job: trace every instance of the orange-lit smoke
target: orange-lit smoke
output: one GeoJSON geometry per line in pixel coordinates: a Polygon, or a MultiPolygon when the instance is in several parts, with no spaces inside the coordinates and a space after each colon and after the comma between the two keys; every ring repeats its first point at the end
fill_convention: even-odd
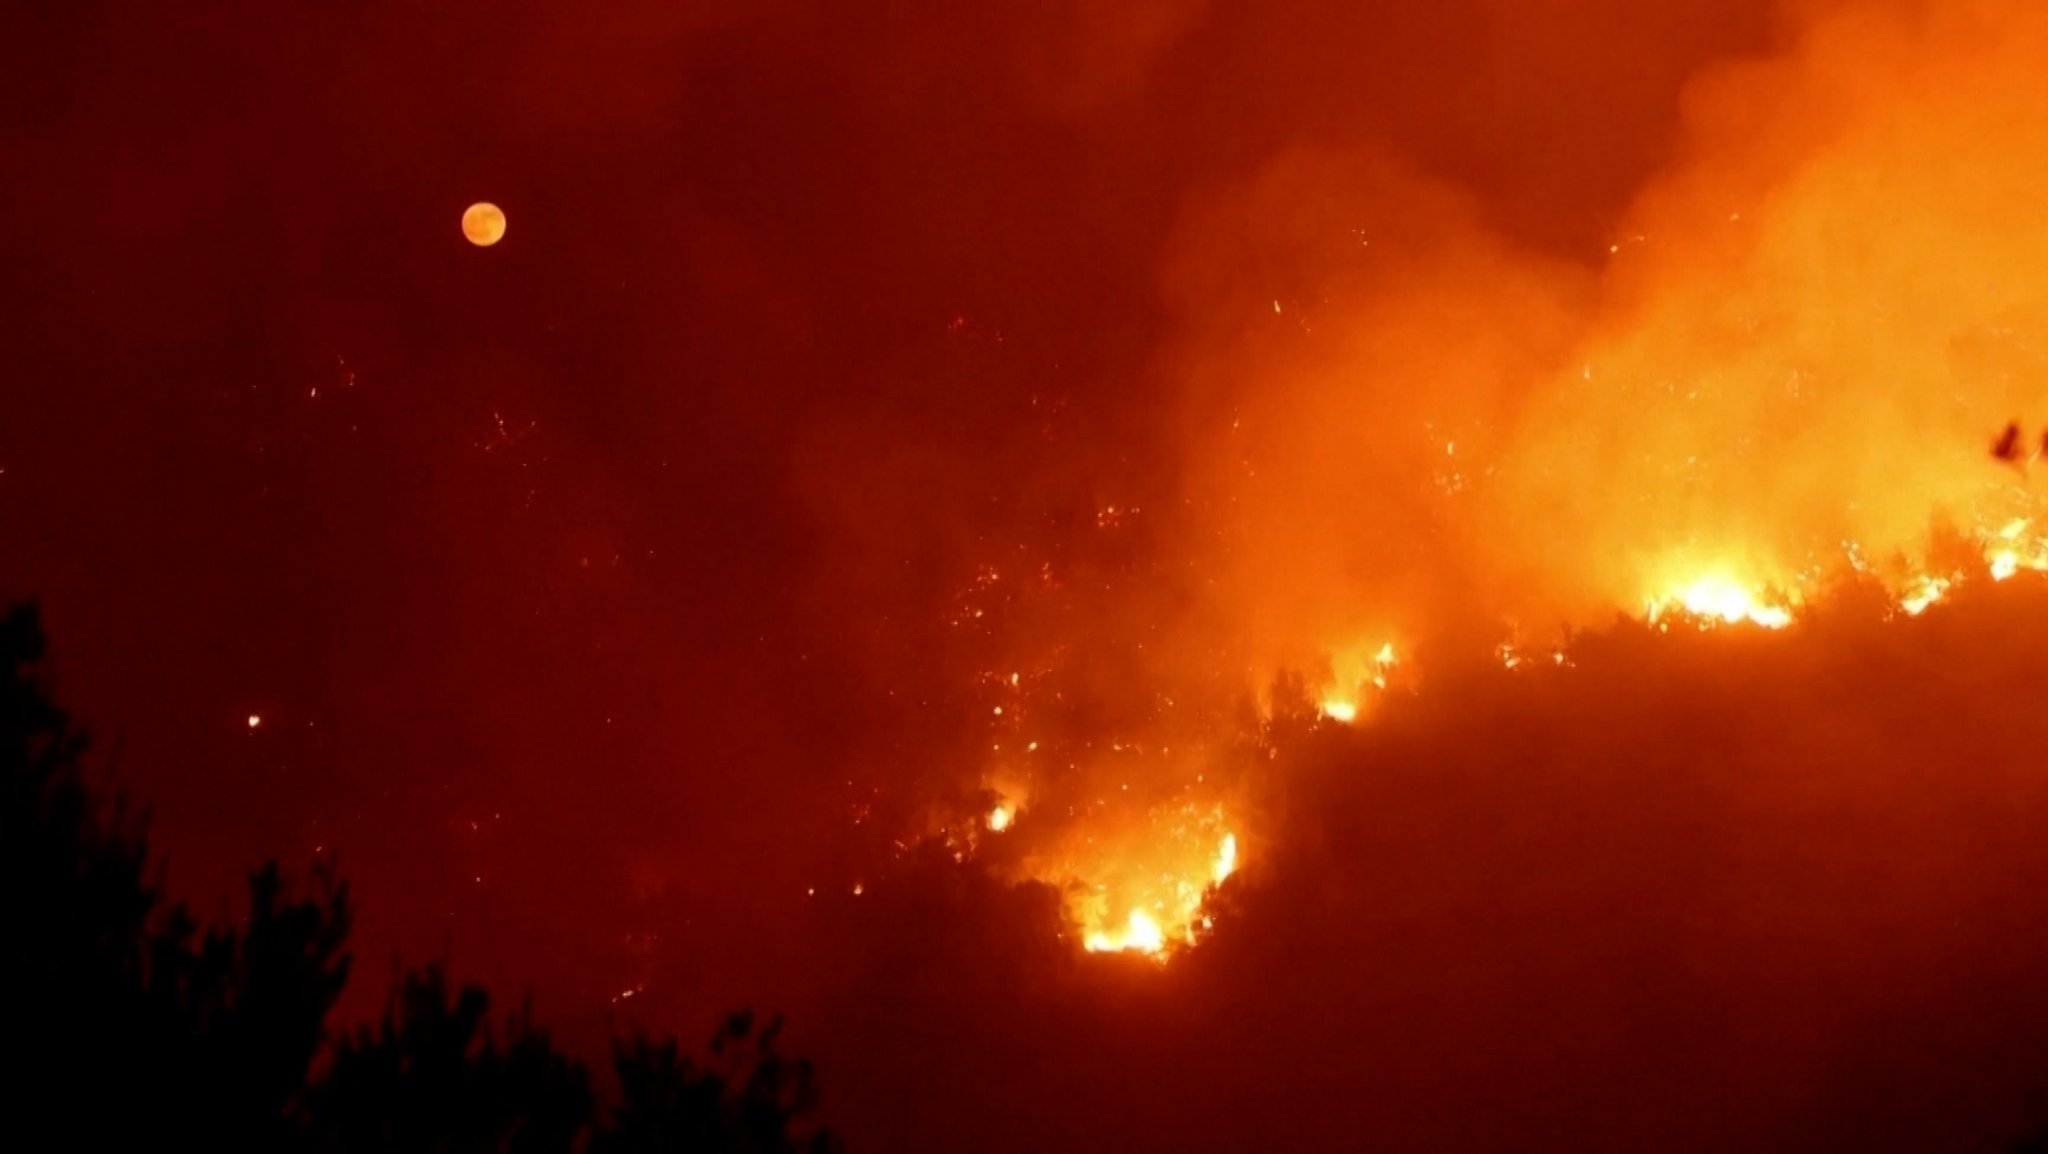
{"type": "Polygon", "coordinates": [[[1539,250],[1491,226],[1498,210],[1388,150],[1295,147],[1240,182],[1189,197],[1161,282],[1177,328],[1157,361],[1175,400],[1155,415],[1180,464],[1169,508],[1110,503],[1079,535],[1101,537],[1156,523],[1133,564],[1085,569],[1071,544],[990,559],[964,595],[956,626],[986,633],[991,663],[1032,673],[981,676],[1014,697],[975,773],[1002,798],[1027,781],[1031,804],[980,812],[982,825],[1016,841],[1015,872],[1062,886],[1087,946],[1157,952],[1198,932],[1222,855],[1255,871],[1262,840],[1259,762],[1234,703],[1263,703],[1287,676],[1327,721],[1369,724],[1375,700],[1444,651],[1569,666],[1562,634],[1625,614],[1655,623],[1784,628],[1846,581],[1879,587],[1898,612],[1919,613],[1961,583],[2048,564],[2048,520],[2025,469],[1992,461],[1989,440],[2016,418],[2031,449],[2048,423],[2048,93],[2048,15],[2010,4],[1869,1],[1800,11],[1773,56],[1710,68],[1687,84],[1677,158],[1642,186],[1607,244],[1578,254],[1539,250]]]}
{"type": "Polygon", "coordinates": [[[1682,158],[1644,188],[1608,248],[1572,261],[1526,251],[1489,231],[1478,210],[1450,188],[1387,162],[1302,151],[1192,211],[1168,290],[1183,304],[1187,335],[1173,358],[1191,397],[1190,499],[1224,525],[1202,567],[1213,579],[1209,608],[1258,667],[1306,666],[1378,636],[1422,638],[1475,625],[1540,631],[1681,607],[1694,617],[1780,626],[1836,579],[1863,574],[1912,607],[1955,575],[1952,558],[1929,557],[1932,530],[1944,525],[1975,545],[1996,576],[2034,564],[2042,520],[2028,477],[1985,452],[2008,419],[2023,421],[2022,460],[2048,415],[2048,88],[2048,18],[2022,5],[1866,3],[1789,24],[1782,56],[1711,69],[1687,86],[1682,158]]]}

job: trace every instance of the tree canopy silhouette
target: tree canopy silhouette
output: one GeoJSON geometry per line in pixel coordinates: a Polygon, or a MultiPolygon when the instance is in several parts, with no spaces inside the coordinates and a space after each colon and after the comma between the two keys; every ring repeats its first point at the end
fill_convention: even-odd
{"type": "Polygon", "coordinates": [[[451,990],[441,966],[431,966],[399,978],[380,1021],[338,1042],[331,1071],[313,1093],[311,1113],[330,1144],[341,1149],[505,1151],[516,1153],[569,1150],[592,1115],[593,1101],[583,1067],[558,1053],[522,1010],[497,1027],[490,1022],[488,993],[473,985],[451,990]]]}
{"type": "Polygon", "coordinates": [[[794,1127],[817,1106],[817,1092],[811,1067],[803,1060],[786,1058],[777,1051],[780,1018],[759,1025],[749,1012],[730,1014],[711,1041],[712,1064],[700,1068],[682,1053],[673,1038],[657,1043],[641,1036],[615,1045],[613,1059],[621,1095],[608,1127],[593,1137],[590,1154],[653,1154],[657,1151],[729,1151],[735,1154],[829,1154],[839,1148],[835,1138],[823,1131],[801,1137],[794,1127]]]}
{"type": "Polygon", "coordinates": [[[10,1038],[23,1061],[0,1084],[0,1100],[17,1119],[50,1119],[57,1146],[94,1149],[187,1140],[217,1149],[544,1152],[694,1151],[769,1154],[836,1151],[836,1140],[810,1123],[818,1098],[809,1065],[777,1052],[778,1020],[759,1027],[748,1012],[729,1016],[711,1042],[711,1064],[698,1066],[672,1040],[624,1039],[613,1050],[620,1101],[600,1111],[584,1066],[556,1049],[523,1008],[494,1023],[485,989],[452,985],[438,964],[398,975],[382,1018],[330,1043],[327,1021],[349,975],[347,887],[329,870],[316,867],[302,886],[290,885],[274,861],[249,875],[247,914],[234,926],[206,925],[164,895],[146,841],[146,822],[87,767],[88,742],[52,697],[44,665],[45,639],[33,604],[0,613],[0,901],[14,916],[12,949],[0,952],[10,1038]]]}
{"type": "Polygon", "coordinates": [[[88,744],[50,697],[41,672],[44,642],[34,608],[20,606],[0,619],[0,860],[0,898],[16,919],[6,984],[18,1053],[34,1056],[8,1084],[33,1114],[64,1118],[80,1145],[95,1146],[152,1135],[187,1134],[242,1145],[280,1146],[296,1131],[295,1109],[323,1035],[323,1023],[346,981],[349,910],[345,887],[317,871],[305,897],[289,893],[274,862],[250,876],[247,916],[238,927],[202,927],[183,905],[166,903],[154,877],[141,818],[95,789],[82,762],[88,744]]]}

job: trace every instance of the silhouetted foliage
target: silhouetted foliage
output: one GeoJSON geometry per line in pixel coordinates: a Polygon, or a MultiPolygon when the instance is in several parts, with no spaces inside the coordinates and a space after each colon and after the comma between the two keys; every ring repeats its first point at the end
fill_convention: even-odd
{"type": "Polygon", "coordinates": [[[592,1099],[584,1068],[555,1051],[546,1034],[533,1028],[524,1010],[493,1028],[487,991],[470,984],[452,992],[440,966],[402,976],[376,1026],[363,1028],[337,1045],[330,1073],[314,1093],[312,1115],[333,1148],[420,1151],[502,1151],[526,1154],[569,1149],[592,1115],[592,1099]]]}
{"type": "Polygon", "coordinates": [[[349,919],[345,889],[317,874],[312,897],[289,897],[275,864],[252,875],[247,919],[239,928],[202,928],[183,906],[166,904],[150,879],[144,824],[119,802],[103,802],[82,768],[86,742],[51,700],[39,670],[45,646],[34,607],[18,607],[0,619],[0,791],[0,898],[15,915],[7,988],[14,993],[12,1042],[35,1061],[8,1085],[24,1110],[63,1119],[80,1146],[176,1135],[271,1148],[290,1141],[293,1109],[323,1035],[323,1023],[346,979],[345,941],[349,919]]]}
{"type": "Polygon", "coordinates": [[[590,1154],[653,1154],[657,1151],[708,1151],[761,1154],[803,1151],[822,1154],[840,1149],[831,1134],[820,1131],[804,1136],[795,1129],[818,1103],[812,1068],[805,1061],[783,1057],[775,1048],[782,1021],[774,1018],[758,1028],[751,1012],[731,1014],[711,1040],[712,1065],[701,1068],[680,1052],[673,1039],[657,1043],[639,1037],[615,1046],[614,1065],[622,1095],[607,1128],[593,1138],[590,1154]]]}
{"type": "Polygon", "coordinates": [[[85,739],[53,703],[42,672],[45,644],[35,608],[21,605],[0,616],[0,900],[15,918],[3,970],[10,1043],[26,1061],[1,1084],[0,1101],[16,1119],[52,1119],[54,1146],[95,1149],[186,1141],[209,1148],[468,1152],[637,1151],[826,1152],[838,1147],[826,1132],[800,1133],[818,1098],[809,1065],[776,1052],[777,1021],[756,1029],[751,1013],[732,1015],[713,1039],[709,1066],[693,1064],[673,1042],[636,1038],[619,1043],[614,1054],[622,1101],[600,1117],[584,1067],[559,1052],[523,1009],[493,1024],[488,993],[474,985],[453,989],[438,965],[398,976],[381,1019],[336,1042],[319,1078],[313,1073],[326,1038],[325,1022],[348,977],[347,936],[351,921],[346,886],[316,867],[305,895],[293,895],[274,861],[250,875],[247,916],[236,927],[202,926],[183,905],[167,904],[153,881],[143,821],[87,778],[85,739]]]}

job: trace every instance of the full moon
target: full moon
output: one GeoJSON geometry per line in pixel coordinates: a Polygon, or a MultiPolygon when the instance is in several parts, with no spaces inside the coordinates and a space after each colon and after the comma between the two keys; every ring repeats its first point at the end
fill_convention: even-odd
{"type": "Polygon", "coordinates": [[[477,202],[466,209],[462,216],[461,225],[464,236],[474,245],[481,247],[494,245],[504,236],[507,224],[505,214],[497,205],[489,202],[477,202]]]}

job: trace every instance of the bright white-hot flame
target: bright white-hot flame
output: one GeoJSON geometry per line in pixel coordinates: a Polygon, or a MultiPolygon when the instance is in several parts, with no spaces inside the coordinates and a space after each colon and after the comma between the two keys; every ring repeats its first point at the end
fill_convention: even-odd
{"type": "Polygon", "coordinates": [[[1199,930],[1211,928],[1214,921],[1204,914],[1203,905],[1209,890],[1234,874],[1241,862],[1236,834],[1222,831],[1213,845],[1204,876],[1197,859],[1154,875],[1151,881],[1112,883],[1095,887],[1093,896],[1082,901],[1077,911],[1082,924],[1084,949],[1096,953],[1135,952],[1165,958],[1173,945],[1196,943],[1199,930]]]}
{"type": "Polygon", "coordinates": [[[1392,643],[1388,642],[1383,644],[1375,654],[1373,660],[1372,682],[1378,688],[1383,689],[1387,688],[1387,673],[1397,664],[1392,643]]]}
{"type": "Polygon", "coordinates": [[[1917,580],[1899,600],[1900,607],[1910,616],[1917,616],[1933,604],[1940,601],[1946,595],[1951,583],[1947,578],[1924,577],[1917,580]]]}
{"type": "Polygon", "coordinates": [[[1398,663],[1393,643],[1386,641],[1368,656],[1359,648],[1331,658],[1330,679],[1317,708],[1321,715],[1340,724],[1353,724],[1360,716],[1367,685],[1382,691],[1388,688],[1390,675],[1398,663]]]}
{"type": "Polygon", "coordinates": [[[1237,863],[1237,842],[1234,834],[1226,833],[1222,838],[1212,872],[1214,882],[1219,885],[1235,871],[1237,863]]]}
{"type": "Polygon", "coordinates": [[[2020,551],[2024,545],[2023,540],[2030,523],[2027,518],[2016,518],[2007,522],[1996,534],[1997,545],[1989,552],[1987,559],[1990,575],[1995,581],[2004,581],[2024,568],[2040,568],[2041,559],[2036,541],[2034,556],[2023,558],[2020,551]]]}
{"type": "Polygon", "coordinates": [[[1679,601],[1689,612],[1702,617],[1714,617],[1731,624],[1746,620],[1768,628],[1781,628],[1790,623],[1791,615],[1785,608],[1761,603],[1747,590],[1731,580],[1716,575],[1699,579],[1679,595],[1679,601]]]}
{"type": "Polygon", "coordinates": [[[1115,934],[1099,931],[1089,933],[1084,942],[1084,948],[1091,952],[1116,952],[1131,951],[1155,955],[1164,951],[1165,937],[1157,922],[1142,910],[1135,909],[1130,912],[1125,925],[1115,934]]]}
{"type": "MultiPolygon", "coordinates": [[[[1697,578],[1677,592],[1651,598],[1645,603],[1648,622],[1668,629],[1671,618],[1685,618],[1698,625],[1749,623],[1774,630],[1790,624],[1803,601],[1801,592],[1811,595],[1820,569],[1803,572],[1788,595],[1765,594],[1720,572],[1697,578]]],[[[2048,537],[2033,529],[2033,520],[2019,516],[1995,525],[1981,520],[1973,536],[1983,558],[1983,575],[2001,583],[2023,572],[2048,572],[2048,537]]],[[[1923,570],[1885,578],[1865,559],[1865,549],[1852,540],[1841,541],[1842,557],[1851,573],[1880,579],[1897,610],[1914,617],[1948,598],[1958,585],[1970,581],[1974,568],[1936,573],[1923,570]]]]}
{"type": "Polygon", "coordinates": [[[1792,623],[1792,612],[1788,606],[1764,600],[1734,580],[1718,573],[1696,579],[1674,595],[1650,599],[1646,614],[1653,624],[1676,609],[1701,622],[1717,621],[1731,625],[1746,622],[1768,629],[1780,629],[1792,623]]]}
{"type": "Polygon", "coordinates": [[[1009,828],[1014,818],[1013,812],[1006,804],[998,803],[992,808],[987,816],[987,826],[991,831],[999,833],[1003,832],[1009,828]]]}

